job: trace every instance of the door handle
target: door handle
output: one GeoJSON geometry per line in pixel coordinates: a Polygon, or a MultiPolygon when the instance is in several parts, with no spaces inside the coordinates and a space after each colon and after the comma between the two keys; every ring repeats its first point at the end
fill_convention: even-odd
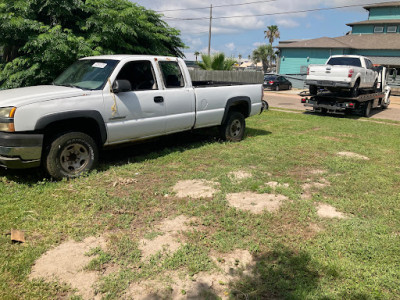
{"type": "Polygon", "coordinates": [[[160,103],[164,102],[164,98],[161,96],[158,96],[154,97],[154,102],[156,103],[160,103]]]}

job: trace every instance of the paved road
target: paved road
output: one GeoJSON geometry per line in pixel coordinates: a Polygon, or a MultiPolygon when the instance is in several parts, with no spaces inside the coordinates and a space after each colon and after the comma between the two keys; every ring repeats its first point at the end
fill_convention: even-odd
{"type": "MultiPolygon", "coordinates": [[[[301,97],[297,94],[301,91],[290,90],[292,91],[282,91],[278,92],[272,91],[265,91],[264,95],[264,99],[268,101],[270,107],[275,107],[285,109],[291,109],[305,111],[306,109],[300,101],[301,97]]],[[[388,109],[384,110],[378,108],[372,111],[371,118],[378,119],[385,119],[397,121],[400,121],[400,97],[391,96],[391,103],[388,109]]]]}

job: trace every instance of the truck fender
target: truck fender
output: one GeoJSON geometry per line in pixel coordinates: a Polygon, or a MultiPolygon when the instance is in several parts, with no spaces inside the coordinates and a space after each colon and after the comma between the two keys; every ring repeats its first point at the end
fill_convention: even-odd
{"type": "Polygon", "coordinates": [[[250,115],[251,109],[251,100],[249,97],[245,96],[236,96],[238,97],[229,98],[226,104],[224,113],[223,118],[221,124],[225,124],[223,123],[227,120],[230,109],[235,106],[242,104],[246,105],[246,107],[247,111],[243,113],[244,117],[246,118],[250,115]]]}
{"type": "Polygon", "coordinates": [[[37,122],[35,126],[35,131],[39,131],[44,129],[52,123],[61,121],[65,121],[71,119],[82,118],[94,120],[97,124],[100,130],[100,134],[101,140],[104,145],[107,139],[107,131],[105,123],[102,116],[98,111],[84,110],[80,110],[78,111],[74,111],[57,113],[41,117],[37,122]]]}

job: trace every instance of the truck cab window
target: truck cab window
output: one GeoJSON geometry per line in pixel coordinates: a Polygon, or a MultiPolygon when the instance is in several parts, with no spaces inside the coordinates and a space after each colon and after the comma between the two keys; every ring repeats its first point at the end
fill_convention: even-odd
{"type": "Polygon", "coordinates": [[[154,70],[153,69],[150,61],[133,61],[125,64],[117,76],[116,80],[128,80],[132,87],[132,91],[149,90],[154,90],[158,89],[154,74],[154,70]]]}
{"type": "Polygon", "coordinates": [[[168,88],[181,88],[185,85],[182,73],[180,68],[177,62],[169,61],[160,61],[159,63],[163,76],[164,83],[167,89],[168,88]]]}

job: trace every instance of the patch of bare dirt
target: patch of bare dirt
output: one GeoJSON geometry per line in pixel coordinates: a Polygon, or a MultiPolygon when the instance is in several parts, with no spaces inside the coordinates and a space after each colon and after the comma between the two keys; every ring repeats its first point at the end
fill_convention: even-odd
{"type": "Polygon", "coordinates": [[[369,160],[369,158],[365,156],[352,152],[349,152],[346,151],[342,152],[338,152],[337,155],[344,157],[352,158],[356,159],[365,160],[369,160]]]}
{"type": "Polygon", "coordinates": [[[347,218],[345,214],[342,213],[337,211],[333,206],[327,204],[323,204],[321,203],[317,205],[317,213],[319,217],[326,218],[336,218],[343,219],[347,218]]]}
{"type": "Polygon", "coordinates": [[[251,173],[243,171],[238,171],[234,172],[230,172],[228,175],[232,180],[239,181],[239,182],[246,179],[251,178],[252,178],[253,175],[251,173]]]}
{"type": "Polygon", "coordinates": [[[182,198],[190,197],[193,198],[210,198],[218,191],[214,188],[219,184],[214,182],[203,180],[186,180],[184,181],[180,181],[173,187],[173,191],[175,192],[177,197],[182,198]]]}
{"type": "Polygon", "coordinates": [[[301,199],[311,199],[313,191],[320,190],[330,185],[329,181],[328,181],[324,178],[319,181],[321,182],[309,182],[302,185],[303,192],[301,196],[301,199]]]}
{"type": "Polygon", "coordinates": [[[138,300],[167,298],[174,299],[205,299],[218,297],[222,299],[228,299],[229,292],[228,287],[229,282],[237,278],[241,274],[252,276],[255,265],[255,262],[251,254],[245,250],[236,250],[227,254],[218,254],[211,257],[219,268],[213,273],[205,272],[201,272],[190,278],[187,274],[179,273],[178,271],[161,274],[159,278],[131,284],[126,294],[126,299],[138,299],[138,300]]]}
{"type": "Polygon", "coordinates": [[[163,234],[151,240],[145,239],[140,240],[139,244],[139,248],[142,252],[143,259],[146,259],[160,251],[163,252],[174,252],[178,250],[182,244],[180,232],[187,231],[192,228],[189,223],[196,220],[194,219],[190,219],[184,216],[179,216],[174,219],[170,220],[168,219],[163,221],[162,223],[155,227],[155,230],[163,234]]]}
{"type": "Polygon", "coordinates": [[[47,252],[36,261],[29,278],[30,280],[37,279],[42,279],[49,282],[54,281],[63,282],[69,284],[72,288],[77,289],[79,294],[85,299],[100,299],[100,296],[96,296],[94,290],[93,286],[99,278],[99,273],[92,271],[86,271],[82,269],[94,258],[84,255],[92,249],[98,247],[105,249],[106,245],[105,239],[101,237],[90,237],[81,242],[68,241],[47,252]]]}
{"type": "Polygon", "coordinates": [[[253,213],[257,214],[261,214],[265,210],[272,212],[278,211],[284,201],[288,199],[287,197],[282,195],[268,194],[260,194],[249,192],[245,192],[241,193],[227,194],[227,200],[231,206],[235,207],[242,210],[247,210],[253,213]]]}
{"type": "Polygon", "coordinates": [[[339,142],[342,142],[342,139],[330,136],[325,136],[321,138],[329,141],[339,142]]]}
{"type": "Polygon", "coordinates": [[[272,188],[276,188],[281,187],[288,188],[289,186],[289,184],[287,183],[282,184],[275,181],[271,181],[271,182],[266,183],[266,185],[272,188]]]}

